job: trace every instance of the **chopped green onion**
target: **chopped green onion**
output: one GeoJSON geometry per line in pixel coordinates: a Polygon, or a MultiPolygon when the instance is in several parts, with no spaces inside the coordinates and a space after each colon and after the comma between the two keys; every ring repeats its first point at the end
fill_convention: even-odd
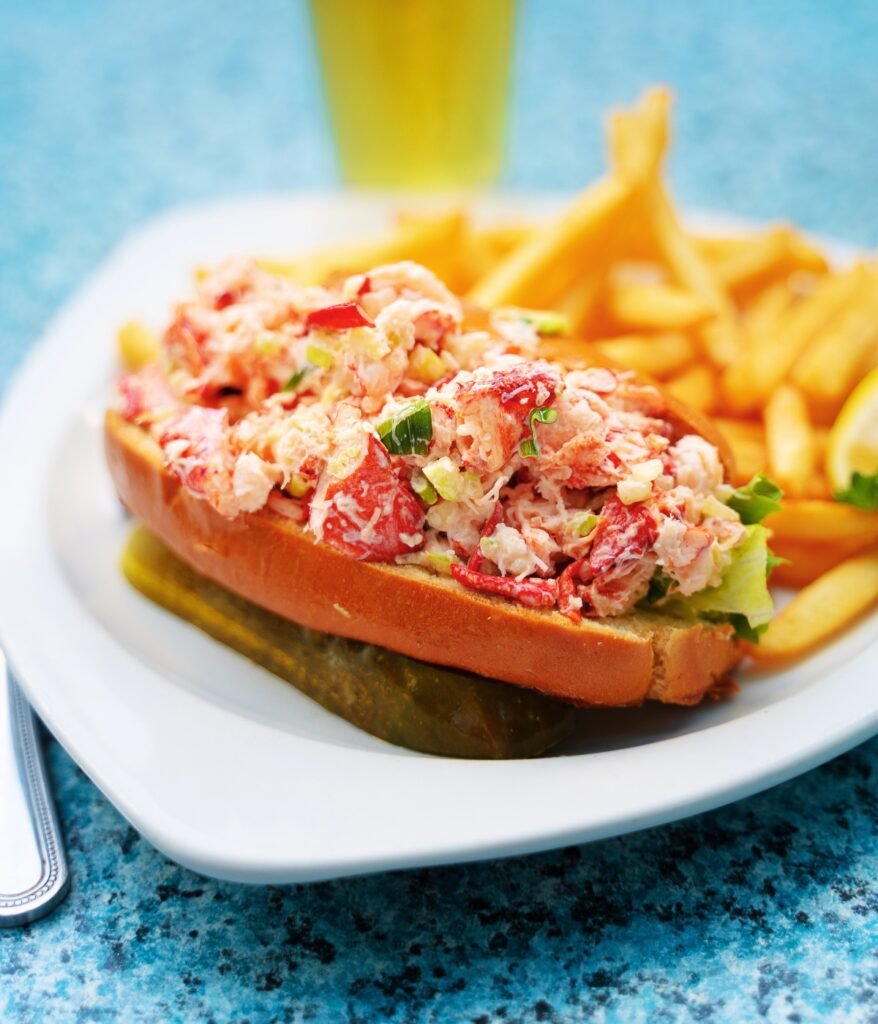
{"type": "Polygon", "coordinates": [[[434,571],[447,576],[451,576],[451,565],[460,562],[453,553],[443,553],[425,552],[424,557],[434,571]]]}
{"type": "Polygon", "coordinates": [[[567,523],[565,528],[566,532],[575,534],[579,536],[586,536],[593,531],[600,521],[600,517],[594,513],[588,512],[584,512],[575,516],[567,523]]]}
{"type": "Polygon", "coordinates": [[[398,411],[395,415],[377,426],[377,430],[380,440],[390,453],[403,455],[427,455],[432,437],[432,419],[430,406],[423,398],[419,398],[398,411]]]}
{"type": "Polygon", "coordinates": [[[279,335],[268,332],[259,336],[256,341],[255,348],[259,355],[269,357],[276,355],[280,351],[281,345],[281,339],[279,335]]]}
{"type": "Polygon", "coordinates": [[[521,321],[531,326],[540,335],[545,337],[569,334],[571,330],[571,325],[568,317],[562,313],[551,310],[536,310],[518,307],[506,307],[498,311],[501,318],[514,319],[521,321]]]}
{"type": "Polygon", "coordinates": [[[441,497],[447,501],[457,501],[462,497],[464,488],[463,475],[460,470],[449,457],[445,456],[424,467],[423,471],[425,476],[441,497]]]}
{"type": "Polygon", "coordinates": [[[415,471],[412,476],[411,482],[412,488],[417,495],[428,505],[433,505],[438,499],[437,491],[423,473],[415,471]]]}
{"type": "Polygon", "coordinates": [[[540,450],[536,436],[535,423],[554,423],[557,418],[557,410],[547,407],[542,407],[532,410],[528,417],[527,423],[532,436],[522,441],[519,446],[519,455],[523,458],[538,457],[540,450]]]}
{"type": "Polygon", "coordinates": [[[310,363],[305,365],[293,373],[282,389],[284,391],[292,391],[297,389],[307,374],[313,367],[310,363]]]}
{"type": "Polygon", "coordinates": [[[309,362],[322,369],[329,369],[333,364],[333,357],[331,353],[312,344],[306,346],[306,357],[309,362]]]}
{"type": "Polygon", "coordinates": [[[740,515],[742,523],[749,525],[758,523],[767,516],[779,510],[783,491],[776,484],[763,474],[759,473],[755,475],[747,485],[736,489],[726,503],[740,515]]]}
{"type": "Polygon", "coordinates": [[[483,493],[480,480],[477,474],[468,470],[464,472],[459,469],[450,457],[444,456],[423,467],[423,473],[435,489],[440,497],[449,502],[454,502],[468,498],[479,498],[483,493]]]}

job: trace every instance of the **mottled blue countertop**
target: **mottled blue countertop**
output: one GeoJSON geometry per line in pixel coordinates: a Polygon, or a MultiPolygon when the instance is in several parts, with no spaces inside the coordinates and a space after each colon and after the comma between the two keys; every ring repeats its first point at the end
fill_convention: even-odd
{"type": "MultiPolygon", "coordinates": [[[[53,741],[48,750],[74,878],[69,899],[51,919],[0,937],[0,1021],[473,1021],[878,1021],[878,739],[770,792],[676,825],[534,857],[304,886],[252,888],[206,880],[172,864],[136,835],[53,741]]],[[[136,0],[7,0],[0,8],[0,385],[61,303],[130,228],[175,203],[227,194],[321,185],[335,181],[302,5],[294,0],[141,3],[136,0]]],[[[576,3],[525,4],[506,184],[573,189],[601,167],[600,115],[606,105],[629,100],[651,80],[669,80],[681,97],[672,181],[683,202],[761,218],[793,218],[816,231],[878,246],[878,5],[789,2],[696,5],[683,0],[576,3]]]]}

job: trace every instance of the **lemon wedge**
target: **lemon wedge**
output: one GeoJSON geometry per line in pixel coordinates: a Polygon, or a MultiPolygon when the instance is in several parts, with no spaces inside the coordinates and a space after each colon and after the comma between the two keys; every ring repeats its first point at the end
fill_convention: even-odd
{"type": "Polygon", "coordinates": [[[856,470],[867,476],[878,472],[878,368],[875,368],[860,382],[850,395],[841,410],[828,436],[826,452],[826,474],[833,492],[841,491],[848,487],[856,470]]]}

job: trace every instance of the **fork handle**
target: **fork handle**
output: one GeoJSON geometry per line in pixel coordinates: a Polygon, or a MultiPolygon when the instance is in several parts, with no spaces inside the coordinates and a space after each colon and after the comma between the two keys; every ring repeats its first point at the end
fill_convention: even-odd
{"type": "Polygon", "coordinates": [[[36,732],[33,712],[7,670],[5,657],[0,650],[0,927],[25,924],[50,912],[66,893],[69,879],[57,818],[49,790],[42,751],[36,732]]]}

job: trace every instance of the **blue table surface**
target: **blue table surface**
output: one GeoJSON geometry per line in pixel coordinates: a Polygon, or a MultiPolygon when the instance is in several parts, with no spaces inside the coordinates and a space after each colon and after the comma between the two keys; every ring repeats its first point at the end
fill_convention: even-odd
{"type": "MultiPolygon", "coordinates": [[[[674,825],[533,857],[304,886],[253,888],[203,879],[163,858],[133,831],[52,740],[48,750],[74,878],[69,899],[52,918],[0,937],[0,1017],[1,1021],[520,1021],[878,1021],[878,740],[767,793],[674,825]]],[[[173,204],[222,195],[332,184],[337,180],[318,87],[305,7],[295,0],[155,2],[132,0],[8,0],[0,6],[0,387],[58,307],[130,228],[173,204]]],[[[668,81],[678,91],[677,138],[670,179],[681,202],[763,219],[794,219],[811,230],[878,246],[878,5],[868,0],[837,5],[799,0],[721,4],[666,0],[533,3],[523,7],[505,185],[573,190],[602,167],[601,115],[608,105],[629,101],[650,81],[668,81]]]]}

